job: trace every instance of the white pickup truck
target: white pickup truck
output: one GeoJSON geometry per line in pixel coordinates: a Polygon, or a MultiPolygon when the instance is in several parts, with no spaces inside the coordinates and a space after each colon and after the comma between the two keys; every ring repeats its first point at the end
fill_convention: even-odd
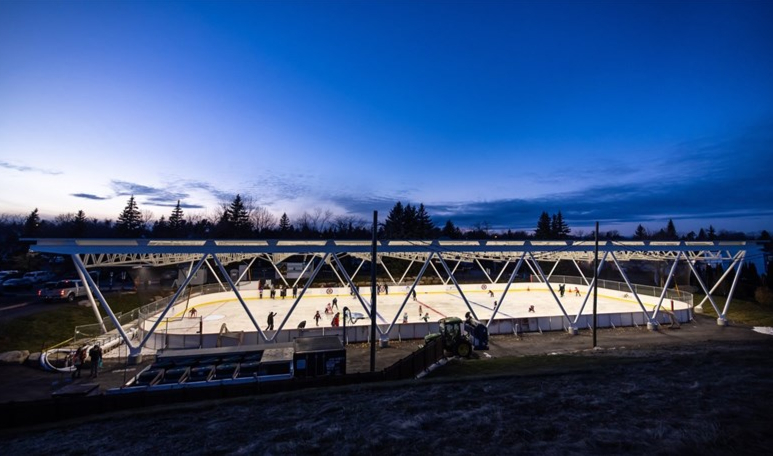
{"type": "Polygon", "coordinates": [[[81,280],[75,279],[69,280],[61,280],[57,282],[49,288],[44,288],[39,291],[39,297],[47,301],[54,300],[66,300],[70,302],[74,301],[76,298],[86,296],[86,289],[81,280]]]}

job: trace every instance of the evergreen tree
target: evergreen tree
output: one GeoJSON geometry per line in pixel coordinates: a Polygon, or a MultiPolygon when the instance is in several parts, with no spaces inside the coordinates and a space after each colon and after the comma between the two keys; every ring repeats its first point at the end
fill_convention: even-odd
{"type": "Polygon", "coordinates": [[[248,237],[252,230],[250,219],[241,196],[237,194],[234,200],[229,207],[227,211],[232,234],[236,237],[248,237]]]}
{"type": "Polygon", "coordinates": [[[679,238],[674,224],[672,219],[669,219],[666,229],[666,236],[668,240],[678,240],[679,238]]]}
{"type": "Polygon", "coordinates": [[[38,213],[38,209],[36,207],[29,215],[26,219],[22,229],[22,233],[23,237],[34,237],[38,234],[40,227],[41,220],[38,213]]]}
{"type": "Polygon", "coordinates": [[[417,214],[417,210],[414,205],[413,207],[410,203],[405,206],[403,217],[403,239],[415,239],[419,238],[418,231],[417,214]]]}
{"type": "Polygon", "coordinates": [[[699,241],[705,241],[707,238],[707,236],[703,228],[701,228],[696,239],[699,241]]]}
{"type": "Polygon", "coordinates": [[[153,232],[153,237],[158,238],[162,238],[169,237],[169,226],[163,214],[160,219],[154,222],[152,230],[153,232]]]}
{"type": "Polygon", "coordinates": [[[83,210],[79,210],[74,218],[71,233],[71,237],[81,237],[85,236],[88,223],[87,219],[83,210]]]}
{"type": "Polygon", "coordinates": [[[640,224],[637,227],[635,232],[633,236],[635,240],[644,240],[648,238],[648,234],[645,228],[640,224]]]}
{"type": "Polygon", "coordinates": [[[384,236],[388,239],[402,239],[405,237],[404,228],[404,209],[402,203],[398,201],[391,210],[386,219],[384,225],[384,236]]]}
{"type": "Polygon", "coordinates": [[[547,212],[543,211],[538,221],[537,227],[535,231],[535,239],[548,239],[552,237],[552,229],[551,218],[547,212]]]}
{"type": "Polygon", "coordinates": [[[185,228],[186,220],[185,222],[183,211],[180,204],[180,200],[178,200],[176,205],[171,214],[169,218],[168,224],[170,235],[177,238],[183,236],[185,228]]]}
{"type": "Polygon", "coordinates": [[[710,224],[707,236],[709,241],[715,241],[717,237],[716,231],[714,227],[711,225],[710,224]]]}
{"type": "Polygon", "coordinates": [[[287,237],[292,230],[292,225],[290,224],[290,220],[286,213],[283,213],[280,219],[279,224],[280,237],[287,237]]]}
{"type": "Polygon", "coordinates": [[[142,217],[135,200],[132,194],[123,212],[119,216],[115,228],[118,235],[124,237],[139,237],[142,232],[142,217]]]}
{"type": "Polygon", "coordinates": [[[561,211],[558,211],[558,213],[553,215],[551,219],[551,230],[550,237],[557,239],[564,239],[568,236],[571,231],[566,223],[563,218],[561,211]]]}
{"type": "Polygon", "coordinates": [[[429,239],[434,237],[435,232],[437,228],[432,221],[429,215],[426,211],[425,207],[422,202],[418,208],[416,216],[417,226],[417,234],[419,239],[429,239]]]}
{"type": "Polygon", "coordinates": [[[461,239],[461,232],[459,228],[455,226],[451,220],[447,220],[441,232],[441,236],[453,239],[461,239]]]}

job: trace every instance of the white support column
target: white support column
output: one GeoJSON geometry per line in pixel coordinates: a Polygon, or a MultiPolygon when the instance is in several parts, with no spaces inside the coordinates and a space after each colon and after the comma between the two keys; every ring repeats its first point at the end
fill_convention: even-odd
{"type": "MultiPolygon", "coordinates": [[[[156,329],[170,309],[175,305],[178,298],[188,285],[196,273],[206,261],[208,255],[204,254],[185,279],[180,287],[170,300],[164,309],[159,315],[156,321],[148,331],[140,343],[136,348],[136,355],[138,355],[149,339],[154,333],[156,329]]],[[[135,354],[133,350],[131,353],[135,354]]]]}
{"type": "Polygon", "coordinates": [[[318,264],[313,271],[311,277],[307,281],[300,293],[290,308],[280,324],[278,328],[274,334],[268,341],[274,341],[279,333],[283,328],[287,321],[294,311],[299,302],[307,290],[309,286],[313,281],[316,277],[330,255],[329,253],[326,253],[323,258],[318,264]]]}
{"type": "Polygon", "coordinates": [[[216,254],[211,255],[217,266],[223,275],[226,281],[231,288],[232,293],[233,293],[244,309],[253,325],[258,332],[260,336],[267,340],[264,334],[261,330],[259,325],[250,311],[234,283],[231,280],[229,275],[220,261],[216,254]]]}
{"type": "Polygon", "coordinates": [[[678,252],[673,264],[668,275],[660,295],[659,300],[654,313],[653,314],[653,319],[656,319],[661,307],[667,293],[668,288],[676,270],[677,265],[679,260],[681,256],[681,252],[678,252]]]}
{"type": "Polygon", "coordinates": [[[579,273],[586,285],[587,287],[589,284],[588,280],[585,276],[578,264],[576,260],[576,259],[573,258],[572,261],[579,273]]]}
{"type": "MultiPolygon", "coordinates": [[[[366,260],[362,258],[360,263],[351,276],[352,277],[347,277],[349,281],[350,285],[352,283],[358,273],[365,262],[366,260]]],[[[346,272],[338,260],[337,263],[346,277],[347,274],[346,272]]]]}
{"type": "Polygon", "coordinates": [[[489,281],[489,283],[494,283],[493,281],[485,269],[481,264],[477,258],[475,258],[474,262],[475,262],[484,274],[489,281]]]}
{"type": "Polygon", "coordinates": [[[436,276],[437,275],[441,282],[444,282],[445,279],[443,278],[433,263],[430,263],[430,265],[435,272],[436,276]]]}
{"type": "Polygon", "coordinates": [[[235,284],[239,284],[243,278],[247,273],[250,269],[252,265],[258,257],[254,257],[249,263],[242,273],[240,274],[235,283],[235,284]]]}
{"type": "Polygon", "coordinates": [[[443,286],[448,285],[448,284],[451,280],[451,276],[453,276],[455,273],[458,267],[461,263],[462,261],[461,259],[457,259],[457,261],[452,271],[451,270],[451,274],[448,279],[444,280],[441,279],[443,286]]]}
{"type": "MultiPolygon", "coordinates": [[[[336,276],[342,286],[346,287],[346,281],[342,278],[333,262],[328,259],[329,264],[333,272],[336,276]]],[[[337,257],[337,254],[333,254],[333,257],[337,257]]]]}
{"type": "Polygon", "coordinates": [[[205,263],[208,268],[218,283],[221,288],[222,291],[226,291],[226,287],[223,284],[219,276],[208,261],[205,261],[205,263]]]}
{"type": "Polygon", "coordinates": [[[565,318],[568,325],[567,330],[570,334],[575,335],[577,334],[577,326],[573,324],[562,304],[560,300],[553,289],[551,285],[544,275],[538,263],[531,252],[529,252],[529,256],[530,256],[536,268],[538,274],[542,281],[546,284],[548,289],[551,293],[562,312],[565,318]]]}
{"type": "MultiPolygon", "coordinates": [[[[361,296],[358,289],[354,284],[352,278],[348,274],[341,264],[340,261],[336,255],[331,256],[340,269],[352,291],[356,299],[358,299],[364,310],[369,315],[371,319],[376,318],[381,318],[382,321],[387,322],[380,314],[372,315],[371,306],[370,302],[361,296]]],[[[380,335],[384,335],[384,333],[380,328],[377,322],[376,328],[380,335]]]]}
{"type": "MultiPolygon", "coordinates": [[[[731,264],[712,288],[697,307],[701,307],[711,293],[712,293],[724,282],[725,278],[729,275],[730,271],[738,265],[740,260],[745,252],[739,252],[734,258],[731,264]]],[[[718,306],[714,306],[719,316],[718,306]]]]}
{"type": "Polygon", "coordinates": [[[394,278],[391,273],[386,266],[383,261],[383,257],[379,255],[379,262],[394,285],[396,282],[394,279],[394,278]]]}
{"type": "Polygon", "coordinates": [[[524,251],[519,259],[514,269],[498,302],[496,307],[495,307],[489,320],[485,326],[490,327],[501,306],[512,283],[524,261],[525,253],[524,251]]]}
{"type": "MultiPolygon", "coordinates": [[[[289,285],[286,281],[284,277],[278,267],[277,264],[271,256],[267,254],[266,257],[283,283],[286,287],[289,287],[289,285]]],[[[273,281],[272,279],[272,283],[273,285],[273,281]]]]}
{"type": "Polygon", "coordinates": [[[548,281],[552,276],[553,273],[557,267],[558,264],[560,260],[556,260],[553,266],[547,276],[548,281]]]}
{"type": "Polygon", "coordinates": [[[528,258],[525,261],[525,263],[529,268],[532,272],[532,275],[537,277],[540,282],[538,283],[544,283],[544,279],[542,275],[539,273],[537,271],[532,263],[536,264],[536,260],[534,259],[533,255],[530,254],[531,260],[530,262],[528,258]]]}
{"type": "Polygon", "coordinates": [[[413,259],[411,259],[410,263],[409,263],[399,281],[398,284],[401,284],[405,278],[411,267],[415,262],[416,261],[415,258],[413,259]]]}
{"type": "Polygon", "coordinates": [[[389,325],[385,333],[388,334],[392,329],[396,323],[401,313],[406,305],[414,290],[426,270],[428,265],[431,264],[431,260],[434,254],[436,253],[430,252],[420,271],[412,285],[406,294],[401,305],[397,311],[392,321],[389,325]]]}
{"type": "Polygon", "coordinates": [[[650,330],[656,331],[658,328],[658,323],[648,314],[646,309],[643,304],[623,269],[620,265],[614,253],[615,252],[610,252],[613,261],[617,267],[619,272],[629,288],[629,289],[637,301],[642,311],[648,320],[647,327],[650,330]]]}
{"type": "Polygon", "coordinates": [[[588,300],[591,295],[590,290],[592,290],[595,285],[596,279],[600,274],[609,252],[605,252],[602,258],[599,262],[598,270],[597,270],[595,275],[592,279],[589,286],[589,292],[585,294],[585,297],[581,306],[575,318],[574,323],[577,324],[582,313],[584,309],[587,304],[588,300]]]}
{"type": "Polygon", "coordinates": [[[720,312],[718,308],[711,295],[714,289],[713,287],[710,292],[707,288],[700,275],[694,266],[693,262],[688,260],[688,265],[691,269],[696,279],[704,292],[706,296],[702,302],[693,308],[698,313],[703,313],[703,309],[702,306],[706,299],[707,298],[714,309],[717,315],[720,315],[720,312]]]}
{"type": "MultiPolygon", "coordinates": [[[[94,312],[103,334],[107,332],[105,325],[91,291],[90,285],[85,287],[89,301],[94,312]]],[[[85,275],[89,275],[87,272],[84,276],[85,266],[82,269],[76,266],[76,270],[83,284],[88,284],[85,278],[85,275]]],[[[77,253],[70,256],[73,257],[73,261],[75,264],[75,257],[78,257],[77,253]]],[[[82,261],[80,264],[83,265],[82,261]]]]}
{"type": "Polygon", "coordinates": [[[90,275],[87,273],[85,266],[76,253],[72,257],[75,266],[81,273],[86,282],[88,287],[92,288],[108,316],[115,326],[116,330],[127,346],[130,352],[130,356],[135,356],[139,354],[140,349],[132,345],[130,338],[123,329],[119,321],[90,275]]]}
{"type": "Polygon", "coordinates": [[[722,314],[718,316],[717,324],[721,326],[727,326],[728,324],[726,317],[737,283],[741,274],[742,264],[743,259],[745,256],[745,252],[740,252],[736,262],[736,271],[731,288],[726,299],[725,307],[723,309],[722,314]]]}
{"type": "Polygon", "coordinates": [[[316,258],[316,256],[312,255],[312,260],[307,262],[305,257],[304,256],[304,261],[305,265],[303,269],[299,275],[295,280],[293,283],[293,287],[297,286],[298,282],[303,278],[306,272],[316,258]]]}
{"type": "Polygon", "coordinates": [[[460,286],[453,275],[450,272],[450,270],[441,255],[437,254],[438,257],[441,264],[449,275],[454,284],[457,289],[470,312],[473,317],[477,320],[477,317],[473,309],[460,286]]]}

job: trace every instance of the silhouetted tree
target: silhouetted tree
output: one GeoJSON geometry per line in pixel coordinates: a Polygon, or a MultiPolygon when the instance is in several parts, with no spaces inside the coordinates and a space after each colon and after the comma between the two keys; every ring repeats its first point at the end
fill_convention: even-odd
{"type": "Polygon", "coordinates": [[[672,220],[670,218],[669,220],[666,229],[666,236],[668,240],[678,240],[678,235],[674,224],[672,220]]]}
{"type": "Polygon", "coordinates": [[[293,228],[290,222],[290,220],[286,213],[283,213],[281,217],[280,216],[279,227],[280,237],[288,237],[291,232],[293,228]]]}
{"type": "Polygon", "coordinates": [[[171,214],[168,222],[169,232],[170,236],[176,238],[183,237],[185,233],[185,229],[186,221],[185,222],[183,211],[181,207],[180,200],[178,200],[176,205],[171,214]]]}
{"type": "Polygon", "coordinates": [[[564,220],[561,211],[556,214],[552,215],[551,220],[550,232],[552,238],[557,239],[563,239],[567,238],[571,231],[567,224],[564,220]]]}
{"type": "Polygon", "coordinates": [[[405,239],[405,211],[402,203],[398,201],[389,212],[384,224],[384,236],[388,239],[405,239]]]}
{"type": "Polygon", "coordinates": [[[132,194],[123,212],[119,216],[115,228],[118,235],[122,237],[139,237],[142,233],[143,229],[142,222],[142,217],[135,200],[132,194]]]}
{"type": "Polygon", "coordinates": [[[649,236],[649,234],[645,228],[640,224],[639,224],[636,229],[634,233],[633,238],[637,240],[646,240],[649,236]]]}
{"type": "Polygon", "coordinates": [[[37,236],[40,228],[41,219],[40,218],[36,207],[28,216],[25,221],[23,226],[22,233],[22,237],[33,237],[37,236]]]}
{"type": "Polygon", "coordinates": [[[441,232],[442,236],[452,239],[459,239],[463,236],[459,228],[455,226],[451,220],[447,220],[441,232]]]}
{"type": "Polygon", "coordinates": [[[535,238],[540,239],[550,239],[552,236],[552,229],[551,218],[547,212],[543,211],[540,216],[537,225],[535,232],[535,238]]]}

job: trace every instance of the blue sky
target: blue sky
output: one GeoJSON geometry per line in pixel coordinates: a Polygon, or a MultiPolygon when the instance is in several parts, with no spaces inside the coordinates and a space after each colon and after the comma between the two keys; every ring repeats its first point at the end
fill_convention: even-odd
{"type": "Polygon", "coordinates": [[[615,229],[629,236],[638,223],[657,231],[672,217],[680,233],[705,227],[752,232],[773,227],[773,2],[578,1],[387,2],[139,2],[0,2],[0,213],[27,214],[37,207],[44,217],[83,210],[91,217],[115,219],[133,194],[144,211],[167,216],[179,198],[187,213],[208,215],[239,192],[279,216],[320,210],[370,219],[374,209],[384,218],[395,202],[424,204],[440,226],[449,218],[462,228],[485,223],[495,229],[533,229],[541,212],[562,212],[572,229],[589,231],[598,219],[603,231],[615,229]]]}

